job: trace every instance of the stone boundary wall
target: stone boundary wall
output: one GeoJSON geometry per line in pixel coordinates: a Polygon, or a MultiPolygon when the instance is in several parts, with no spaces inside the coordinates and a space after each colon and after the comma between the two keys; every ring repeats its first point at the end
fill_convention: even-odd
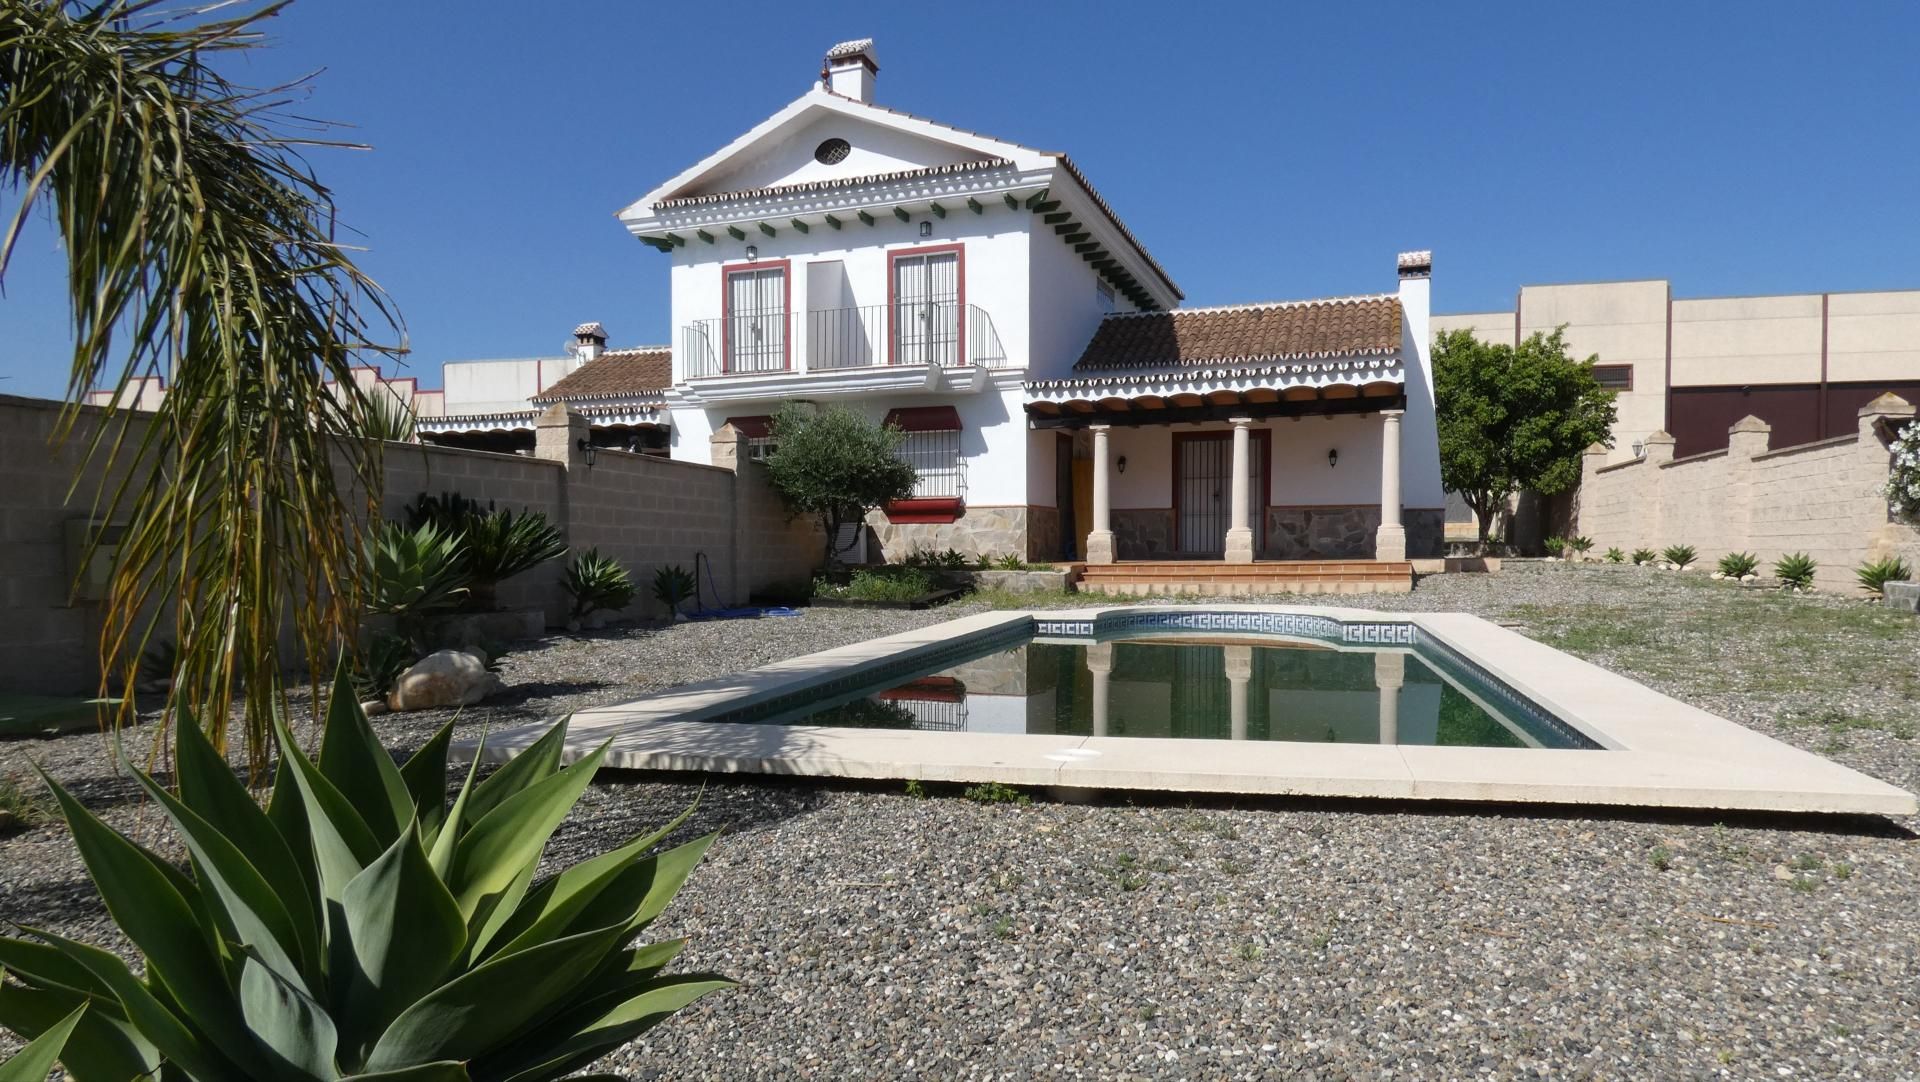
{"type": "Polygon", "coordinates": [[[1675,460],[1673,437],[1658,431],[1647,438],[1644,458],[1604,466],[1609,450],[1596,444],[1585,456],[1573,531],[1593,539],[1595,554],[1611,547],[1660,549],[1673,544],[1692,544],[1706,566],[1730,551],[1751,551],[1761,558],[1763,576],[1781,555],[1804,550],[1818,562],[1817,585],[1824,590],[1855,591],[1854,567],[1865,561],[1895,554],[1920,565],[1920,528],[1892,520],[1882,491],[1891,469],[1887,444],[1896,429],[1915,416],[1915,408],[1895,395],[1884,395],[1859,411],[1855,434],[1791,447],[1770,449],[1771,426],[1750,415],[1729,428],[1729,448],[1675,460]]]}
{"type": "MultiPolygon", "coordinates": [[[[788,519],[760,464],[747,461],[744,437],[727,428],[713,437],[715,467],[598,448],[590,466],[577,440],[588,432],[584,420],[557,406],[542,417],[535,457],[415,444],[387,444],[381,514],[397,519],[419,494],[453,492],[505,508],[540,511],[556,523],[573,551],[595,546],[628,566],[640,591],[626,615],[662,616],[650,593],[654,569],[666,563],[693,569],[696,553],[706,553],[723,604],[742,605],[753,595],[803,587],[824,558],[824,539],[813,522],[788,519]]],[[[49,446],[63,403],[0,395],[0,606],[0,692],[70,695],[96,692],[100,606],[69,598],[73,575],[65,538],[69,522],[87,519],[101,476],[89,474],[68,498],[89,430],[106,412],[89,406],[69,441],[56,450],[49,446]]],[[[568,604],[559,586],[564,561],[555,561],[501,584],[502,607],[544,609],[550,624],[564,623],[568,604]]],[[[136,414],[129,439],[137,438],[144,421],[136,414]]]]}

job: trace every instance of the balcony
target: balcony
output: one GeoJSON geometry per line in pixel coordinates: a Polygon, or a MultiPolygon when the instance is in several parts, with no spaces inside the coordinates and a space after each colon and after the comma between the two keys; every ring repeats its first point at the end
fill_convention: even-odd
{"type": "Polygon", "coordinates": [[[695,321],[681,330],[686,379],[893,369],[910,378],[939,382],[944,370],[990,369],[1012,367],[989,316],[976,305],[947,302],[912,302],[803,312],[749,314],[695,321]]]}

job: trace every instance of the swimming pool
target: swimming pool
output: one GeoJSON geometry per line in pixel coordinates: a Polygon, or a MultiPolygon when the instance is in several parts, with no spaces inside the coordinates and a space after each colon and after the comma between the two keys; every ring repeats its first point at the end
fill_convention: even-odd
{"type": "MultiPolygon", "coordinates": [[[[1911,815],[1917,808],[1912,794],[1726,720],[1478,617],[1454,613],[1391,613],[1332,607],[1152,605],[1065,610],[984,613],[766,665],[572,716],[562,757],[571,761],[606,743],[613,768],[1009,784],[1067,788],[1911,815]]],[[[547,731],[544,721],[457,743],[455,752],[504,762],[547,731]]]]}

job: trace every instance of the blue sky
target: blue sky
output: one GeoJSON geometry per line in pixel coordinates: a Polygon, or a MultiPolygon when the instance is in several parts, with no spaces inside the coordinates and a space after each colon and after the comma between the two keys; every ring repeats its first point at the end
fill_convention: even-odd
{"type": "MultiPolygon", "coordinates": [[[[369,250],[361,262],[392,294],[408,322],[411,374],[436,387],[442,360],[553,354],[576,321],[603,320],[617,346],[668,341],[666,258],[624,234],[612,212],[803,93],[833,41],[870,34],[878,40],[880,103],[1020,142],[1068,151],[1196,304],[1333,295],[1391,289],[1396,251],[1434,249],[1436,311],[1504,309],[1521,283],[1670,277],[1679,296],[1920,286],[1920,137],[1920,8],[1904,4],[1157,4],[951,6],[734,2],[718,7],[615,2],[304,0],[270,24],[274,45],[230,74],[259,83],[323,68],[306,112],[354,124],[344,136],[373,145],[372,152],[318,152],[317,166],[369,250]]],[[[44,223],[22,241],[0,308],[0,393],[59,395],[69,348],[60,251],[44,223]]]]}

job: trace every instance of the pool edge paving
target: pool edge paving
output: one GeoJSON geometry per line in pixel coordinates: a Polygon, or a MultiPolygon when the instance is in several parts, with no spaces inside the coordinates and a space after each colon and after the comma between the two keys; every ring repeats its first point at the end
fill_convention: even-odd
{"type": "MultiPolygon", "coordinates": [[[[887,779],[1197,793],[1531,803],[1649,808],[1910,815],[1920,809],[1913,794],[1661,694],[1645,686],[1470,614],[1385,613],[1343,608],[1224,604],[1195,609],[1137,606],[984,613],[787,660],[574,715],[562,757],[571,762],[611,739],[606,765],[617,769],[678,770],[877,780],[887,779]],[[1393,636],[1402,625],[1437,641],[1601,744],[1605,751],[1376,745],[954,732],[721,723],[702,720],[930,658],[967,641],[985,641],[1031,628],[1056,635],[1063,626],[1084,624],[1089,633],[1158,614],[1190,624],[1197,616],[1278,626],[1306,616],[1336,621],[1350,643],[1367,634],[1393,636]]],[[[535,740],[547,726],[533,723],[488,735],[483,757],[502,762],[535,740]]],[[[470,758],[477,741],[457,742],[455,755],[470,758]]]]}

